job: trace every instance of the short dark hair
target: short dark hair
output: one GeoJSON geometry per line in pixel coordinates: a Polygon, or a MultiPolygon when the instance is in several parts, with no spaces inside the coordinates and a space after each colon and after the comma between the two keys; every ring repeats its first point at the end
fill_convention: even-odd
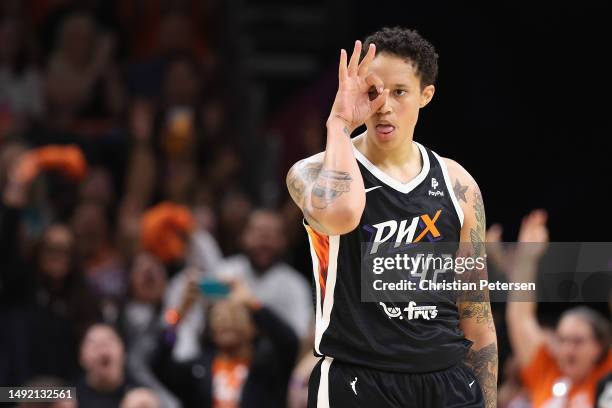
{"type": "Polygon", "coordinates": [[[385,27],[368,36],[364,41],[363,53],[364,55],[371,43],[375,44],[377,54],[382,53],[386,53],[406,59],[414,65],[417,75],[419,76],[422,88],[435,83],[438,73],[438,56],[433,45],[425,39],[415,30],[398,27],[385,27]]]}

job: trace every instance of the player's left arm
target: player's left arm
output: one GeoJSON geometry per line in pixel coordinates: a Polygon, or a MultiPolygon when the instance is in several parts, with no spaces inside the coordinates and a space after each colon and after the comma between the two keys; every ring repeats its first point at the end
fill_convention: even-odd
{"type": "MultiPolygon", "coordinates": [[[[496,332],[490,306],[488,290],[478,290],[473,292],[464,293],[458,303],[460,319],[460,326],[466,337],[474,343],[468,352],[465,363],[472,369],[478,380],[484,395],[487,408],[497,407],[497,391],[498,353],[496,332]]],[[[467,256],[475,258],[485,256],[485,236],[486,226],[484,205],[480,189],[475,181],[465,169],[452,160],[444,159],[447,165],[453,189],[458,202],[464,212],[464,221],[461,232],[460,256],[467,256]]],[[[486,261],[482,269],[467,270],[469,280],[477,283],[481,279],[487,279],[486,261]]]]}

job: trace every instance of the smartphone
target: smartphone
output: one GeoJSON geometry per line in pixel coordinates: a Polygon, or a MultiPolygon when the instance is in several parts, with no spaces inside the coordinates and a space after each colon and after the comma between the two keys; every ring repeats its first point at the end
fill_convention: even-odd
{"type": "Polygon", "coordinates": [[[203,295],[207,297],[214,298],[218,299],[227,297],[230,292],[230,288],[228,284],[217,279],[213,278],[205,278],[199,282],[199,287],[203,295]]]}

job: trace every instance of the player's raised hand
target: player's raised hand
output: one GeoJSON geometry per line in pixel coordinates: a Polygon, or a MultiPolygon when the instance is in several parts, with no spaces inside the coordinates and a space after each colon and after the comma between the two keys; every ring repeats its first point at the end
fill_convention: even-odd
{"type": "Polygon", "coordinates": [[[356,41],[350,60],[347,63],[347,52],[342,48],[339,65],[339,85],[335,100],[331,111],[330,118],[337,118],[343,121],[351,132],[362,124],[383,105],[389,92],[385,90],[381,79],[374,74],[369,72],[369,66],[375,55],[375,44],[370,44],[368,51],[363,60],[359,62],[362,46],[361,41],[356,41]]]}

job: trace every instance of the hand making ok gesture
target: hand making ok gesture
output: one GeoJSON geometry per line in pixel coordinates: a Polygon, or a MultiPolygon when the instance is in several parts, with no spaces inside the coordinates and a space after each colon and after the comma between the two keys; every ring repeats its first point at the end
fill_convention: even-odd
{"type": "Polygon", "coordinates": [[[390,90],[385,90],[382,80],[374,74],[369,72],[369,65],[374,58],[376,50],[374,44],[370,44],[368,51],[363,60],[359,63],[362,46],[361,41],[356,41],[352,55],[347,65],[347,50],[341,49],[339,68],[339,85],[335,100],[329,117],[337,118],[344,121],[350,133],[362,124],[383,105],[390,90]]]}

